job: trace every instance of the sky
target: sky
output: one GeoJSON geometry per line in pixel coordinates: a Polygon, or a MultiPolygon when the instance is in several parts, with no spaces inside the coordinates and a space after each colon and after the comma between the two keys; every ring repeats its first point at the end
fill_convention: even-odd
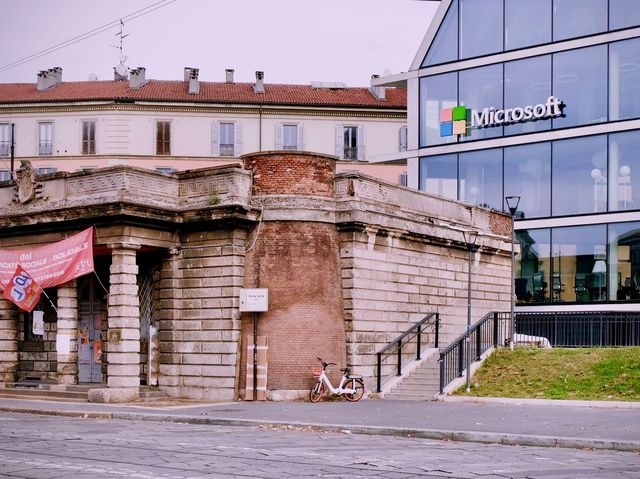
{"type": "Polygon", "coordinates": [[[145,66],[147,79],[182,80],[184,66],[200,68],[200,81],[224,81],[226,67],[235,69],[235,82],[254,82],[256,70],[265,71],[265,83],[308,84],[312,81],[344,82],[349,86],[368,86],[372,74],[382,75],[407,71],[438,6],[438,1],[396,0],[2,0],[3,13],[0,19],[0,83],[22,82],[35,83],[38,71],[58,66],[63,67],[63,81],[85,81],[92,73],[100,80],[113,80],[113,66],[118,65],[120,53],[113,45],[119,45],[119,19],[124,17],[124,54],[129,68],[145,66]],[[15,62],[94,30],[97,35],[11,68],[6,68],[15,62]],[[130,15],[139,10],[140,16],[130,15]]]}

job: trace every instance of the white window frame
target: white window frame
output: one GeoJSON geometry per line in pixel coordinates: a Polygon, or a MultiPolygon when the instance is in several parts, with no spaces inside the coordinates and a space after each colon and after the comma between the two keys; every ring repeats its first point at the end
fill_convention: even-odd
{"type": "Polygon", "coordinates": [[[339,158],[351,161],[364,161],[365,157],[365,126],[362,124],[341,124],[336,126],[336,154],[339,158]],[[355,132],[356,146],[351,148],[355,148],[356,150],[354,155],[348,154],[344,143],[345,129],[348,128],[356,128],[355,132]],[[354,157],[350,157],[348,156],[356,156],[354,157]]]}
{"type": "Polygon", "coordinates": [[[286,122],[276,124],[276,130],[275,149],[279,150],[300,151],[304,151],[304,126],[302,123],[286,122]],[[293,136],[295,139],[295,144],[286,144],[285,132],[287,128],[292,128],[293,126],[296,130],[293,136]]]}
{"type": "Polygon", "coordinates": [[[217,120],[212,123],[212,156],[217,157],[236,157],[241,155],[241,127],[240,122],[232,120],[217,120]],[[221,144],[222,125],[228,125],[233,125],[233,143],[229,143],[221,144]]]}
{"type": "MultiPolygon", "coordinates": [[[[0,125],[0,157],[11,157],[11,122],[2,122],[0,125]]],[[[14,127],[14,142],[15,140],[15,125],[14,127]]]]}
{"type": "Polygon", "coordinates": [[[54,122],[51,120],[43,120],[37,122],[37,156],[53,156],[54,131],[54,122]],[[42,138],[42,127],[49,124],[49,138],[44,140],[42,138]]]}

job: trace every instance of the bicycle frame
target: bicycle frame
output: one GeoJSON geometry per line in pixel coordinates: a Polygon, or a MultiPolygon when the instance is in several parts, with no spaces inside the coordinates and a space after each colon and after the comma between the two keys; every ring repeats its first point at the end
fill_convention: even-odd
{"type": "Polygon", "coordinates": [[[334,388],[326,374],[324,368],[318,378],[318,382],[324,382],[324,383],[332,394],[336,395],[345,394],[354,394],[356,391],[352,388],[345,388],[343,387],[347,380],[351,379],[347,374],[343,374],[340,382],[337,388],[334,388]]]}

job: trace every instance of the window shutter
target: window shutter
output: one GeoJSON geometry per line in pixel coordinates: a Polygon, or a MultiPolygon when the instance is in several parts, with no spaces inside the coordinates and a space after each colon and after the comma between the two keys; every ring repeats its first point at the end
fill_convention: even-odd
{"type": "Polygon", "coordinates": [[[365,136],[364,125],[358,125],[357,130],[357,159],[362,162],[365,158],[365,136]]]}
{"type": "Polygon", "coordinates": [[[214,121],[213,120],[212,127],[212,156],[216,157],[220,156],[219,145],[219,126],[218,122],[214,121]]]}
{"type": "Polygon", "coordinates": [[[304,138],[304,125],[302,124],[298,124],[297,130],[298,138],[297,149],[301,151],[305,151],[304,138]]]}
{"type": "Polygon", "coordinates": [[[240,156],[241,154],[241,129],[240,122],[235,122],[234,127],[234,156],[240,156]]]}
{"type": "Polygon", "coordinates": [[[278,123],[277,122],[276,127],[275,150],[282,150],[283,148],[283,125],[282,123],[278,123]]]}
{"type": "Polygon", "coordinates": [[[406,125],[405,125],[400,128],[400,151],[407,151],[407,140],[408,130],[406,125]]]}
{"type": "Polygon", "coordinates": [[[343,125],[336,125],[336,136],[335,151],[335,155],[339,157],[339,158],[343,158],[344,154],[344,138],[343,125]]]}

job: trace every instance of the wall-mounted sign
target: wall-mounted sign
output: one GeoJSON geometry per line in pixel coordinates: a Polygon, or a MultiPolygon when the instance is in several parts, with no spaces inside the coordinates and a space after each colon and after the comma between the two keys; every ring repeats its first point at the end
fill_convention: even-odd
{"type": "Polygon", "coordinates": [[[268,288],[254,288],[252,289],[240,289],[240,312],[264,312],[268,311],[268,288]]]}
{"type": "Polygon", "coordinates": [[[496,109],[492,107],[486,107],[481,112],[461,106],[440,110],[440,136],[467,135],[471,128],[485,128],[533,120],[549,119],[561,116],[564,105],[557,97],[550,96],[545,103],[505,109],[496,109]]]}

